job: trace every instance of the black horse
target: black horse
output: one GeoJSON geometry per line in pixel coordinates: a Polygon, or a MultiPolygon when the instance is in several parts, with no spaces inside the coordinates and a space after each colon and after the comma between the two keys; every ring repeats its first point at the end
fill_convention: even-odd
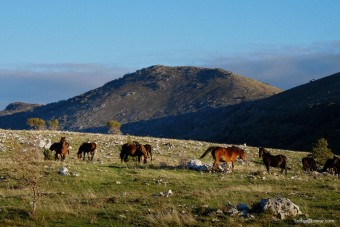
{"type": "Polygon", "coordinates": [[[287,162],[287,158],[283,155],[271,155],[270,152],[261,147],[259,149],[259,157],[261,157],[263,158],[263,162],[266,167],[268,173],[270,174],[269,169],[270,165],[272,167],[279,167],[281,168],[281,172],[282,174],[284,170],[285,171],[285,175],[287,175],[287,170],[286,166],[287,162]]]}
{"type": "Polygon", "coordinates": [[[302,160],[303,170],[308,171],[317,171],[316,161],[313,158],[309,157],[306,157],[302,158],[302,160]]]}
{"type": "Polygon", "coordinates": [[[55,155],[55,160],[57,160],[59,154],[61,157],[61,161],[64,161],[66,157],[66,154],[69,154],[69,144],[70,143],[66,142],[66,137],[61,137],[60,142],[53,143],[50,147],[49,149],[56,152],[55,155]]]}
{"type": "Polygon", "coordinates": [[[325,172],[328,170],[334,171],[336,175],[337,174],[340,178],[340,159],[338,157],[334,156],[332,159],[328,159],[325,163],[323,168],[322,171],[325,172]]]}

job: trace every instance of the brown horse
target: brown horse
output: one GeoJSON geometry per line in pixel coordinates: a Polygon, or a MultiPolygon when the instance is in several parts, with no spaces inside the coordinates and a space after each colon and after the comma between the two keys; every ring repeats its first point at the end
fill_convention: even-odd
{"type": "Polygon", "coordinates": [[[136,155],[138,158],[138,163],[140,163],[142,155],[144,158],[144,164],[147,163],[147,159],[149,158],[148,153],[144,146],[144,145],[141,144],[137,142],[132,142],[134,143],[126,143],[122,145],[122,149],[120,154],[121,162],[126,162],[128,161],[128,157],[131,156],[135,157],[136,155]]]}
{"type": "Polygon", "coordinates": [[[66,157],[66,154],[69,154],[69,148],[68,150],[69,144],[70,143],[66,142],[66,137],[61,137],[61,138],[60,142],[54,143],[51,145],[49,149],[56,152],[55,155],[55,160],[57,160],[59,154],[61,157],[61,161],[64,161],[66,157]]]}
{"type": "Polygon", "coordinates": [[[95,155],[97,146],[96,143],[85,143],[85,142],[79,147],[78,151],[77,156],[79,160],[82,158],[82,153],[83,155],[83,159],[84,161],[87,153],[88,160],[93,160],[94,156],[95,155]]]}
{"type": "Polygon", "coordinates": [[[151,159],[152,162],[152,146],[149,144],[144,144],[144,146],[147,152],[151,159]]]}
{"type": "Polygon", "coordinates": [[[316,161],[313,158],[309,157],[306,157],[302,158],[302,160],[303,170],[308,171],[317,171],[316,161]]]}
{"type": "Polygon", "coordinates": [[[228,147],[212,146],[211,146],[204,152],[200,158],[201,159],[206,156],[210,151],[213,157],[215,161],[214,161],[212,169],[216,168],[219,169],[219,163],[220,161],[225,162],[232,162],[232,174],[234,171],[234,164],[237,157],[240,157],[244,162],[246,159],[246,158],[244,150],[235,146],[228,147]]]}
{"type": "Polygon", "coordinates": [[[271,155],[269,151],[266,150],[262,147],[260,147],[259,150],[259,157],[261,157],[263,158],[263,162],[266,167],[268,174],[270,174],[269,170],[269,166],[274,167],[279,167],[281,168],[281,172],[282,174],[285,169],[285,175],[287,175],[287,171],[286,167],[287,159],[284,155],[271,155]]]}

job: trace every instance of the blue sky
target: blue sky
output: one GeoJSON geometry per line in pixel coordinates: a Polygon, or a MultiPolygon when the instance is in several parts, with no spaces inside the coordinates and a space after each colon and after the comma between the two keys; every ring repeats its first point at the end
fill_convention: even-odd
{"type": "Polygon", "coordinates": [[[107,82],[139,69],[158,64],[176,66],[184,65],[220,68],[279,87],[285,90],[340,71],[340,1],[328,0],[234,0],[120,0],[52,0],[0,0],[0,110],[11,102],[18,101],[34,103],[48,103],[70,98],[100,86],[107,82]]]}

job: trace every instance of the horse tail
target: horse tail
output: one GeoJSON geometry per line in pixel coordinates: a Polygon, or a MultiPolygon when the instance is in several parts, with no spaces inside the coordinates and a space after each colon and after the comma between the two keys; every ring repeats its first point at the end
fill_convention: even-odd
{"type": "Polygon", "coordinates": [[[199,159],[201,159],[205,157],[208,153],[213,151],[215,148],[216,147],[212,146],[208,148],[202,155],[199,159]]]}

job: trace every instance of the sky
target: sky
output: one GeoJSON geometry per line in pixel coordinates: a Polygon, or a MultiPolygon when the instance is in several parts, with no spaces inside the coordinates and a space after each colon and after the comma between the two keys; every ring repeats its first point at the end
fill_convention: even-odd
{"type": "Polygon", "coordinates": [[[44,104],[68,99],[101,86],[108,82],[143,68],[159,64],[169,66],[192,66],[221,68],[286,90],[335,73],[340,72],[340,1],[329,0],[187,0],[31,0],[0,0],[0,111],[12,102],[23,102],[44,104]]]}

